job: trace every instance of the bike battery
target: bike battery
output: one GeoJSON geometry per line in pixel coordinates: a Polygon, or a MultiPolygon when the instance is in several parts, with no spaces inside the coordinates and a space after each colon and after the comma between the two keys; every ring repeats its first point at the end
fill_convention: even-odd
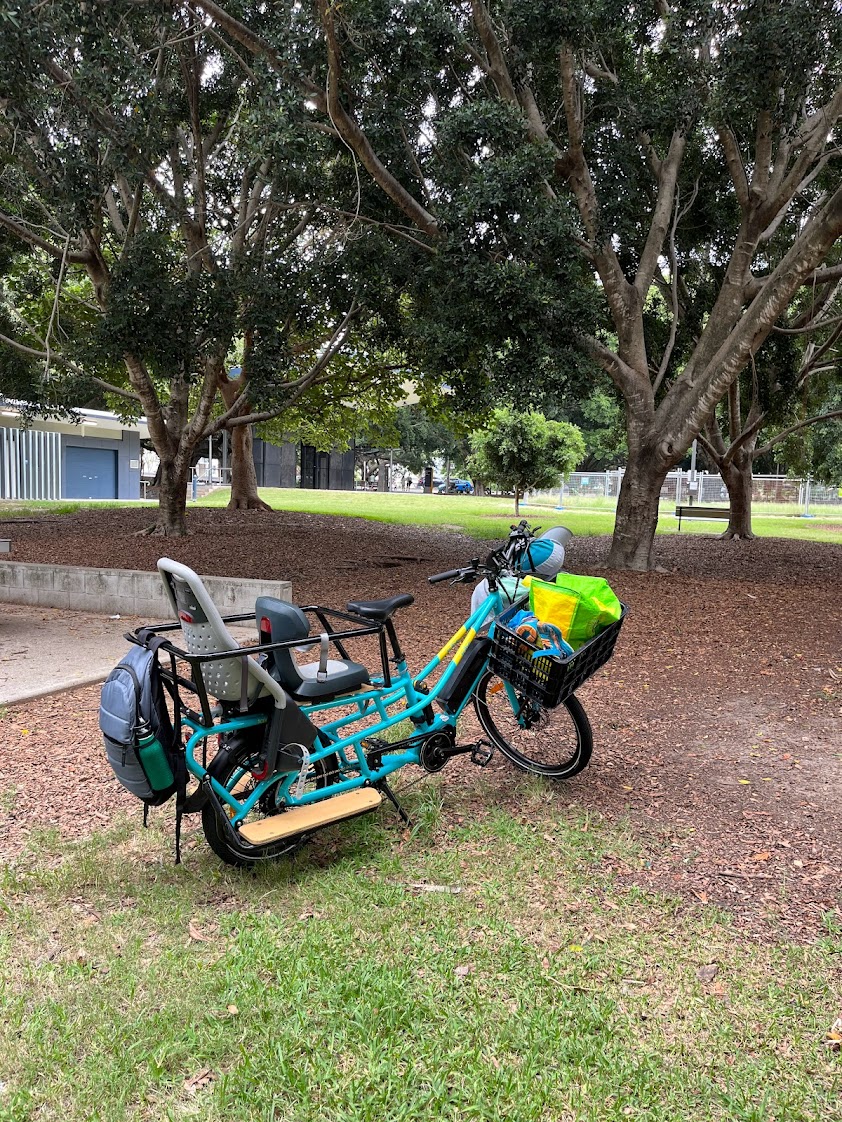
{"type": "Polygon", "coordinates": [[[486,636],[473,639],[457,668],[436,699],[446,713],[452,715],[456,713],[470,694],[486,663],[491,647],[491,640],[486,636]]]}

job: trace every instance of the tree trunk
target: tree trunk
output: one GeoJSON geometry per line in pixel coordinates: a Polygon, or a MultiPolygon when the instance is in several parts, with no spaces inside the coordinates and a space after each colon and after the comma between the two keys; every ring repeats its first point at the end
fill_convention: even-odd
{"type": "Polygon", "coordinates": [[[160,468],[158,507],[156,524],[147,532],[168,537],[182,537],[188,534],[186,515],[187,490],[190,467],[187,458],[180,460],[161,461],[160,468]]]}
{"type": "Polygon", "coordinates": [[[389,488],[390,484],[389,475],[389,465],[387,460],[382,456],[378,458],[378,484],[377,488],[379,492],[386,492],[389,488]]]}
{"type": "Polygon", "coordinates": [[[730,507],[730,516],[727,530],[720,536],[724,539],[751,539],[755,537],[751,528],[751,513],[753,473],[753,457],[751,453],[741,449],[721,474],[728,492],[730,507]]]}
{"type": "Polygon", "coordinates": [[[231,428],[231,495],[227,509],[254,510],[271,510],[270,506],[259,497],[253,454],[253,433],[251,425],[241,425],[231,428]]]}
{"type": "Polygon", "coordinates": [[[514,506],[514,513],[515,517],[519,517],[519,507],[521,494],[520,489],[516,487],[515,489],[514,496],[515,501],[514,506]]]}
{"type": "MultiPolygon", "coordinates": [[[[256,474],[253,457],[253,427],[249,425],[236,425],[229,430],[231,435],[231,495],[227,509],[256,510],[268,510],[272,509],[259,497],[256,474]]],[[[230,409],[240,394],[244,385],[242,377],[230,380],[224,370],[219,379],[219,387],[226,409],[230,409]]],[[[247,400],[238,411],[241,416],[249,412],[250,406],[247,400]]]]}
{"type": "Polygon", "coordinates": [[[654,538],[658,521],[660,492],[668,469],[654,466],[651,452],[640,449],[634,455],[630,446],[628,465],[622,480],[618,501],[614,533],[607,563],[609,568],[647,571],[654,568],[654,538]]]}

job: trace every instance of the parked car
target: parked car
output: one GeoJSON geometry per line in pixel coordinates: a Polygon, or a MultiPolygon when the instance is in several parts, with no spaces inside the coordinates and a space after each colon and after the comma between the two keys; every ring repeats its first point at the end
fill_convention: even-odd
{"type": "Polygon", "coordinates": [[[469,480],[451,478],[449,482],[443,480],[435,489],[437,494],[473,494],[473,483],[469,480]]]}

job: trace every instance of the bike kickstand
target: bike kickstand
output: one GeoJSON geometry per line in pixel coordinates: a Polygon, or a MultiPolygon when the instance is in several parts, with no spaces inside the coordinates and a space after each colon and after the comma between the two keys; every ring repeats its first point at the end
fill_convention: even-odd
{"type": "Polygon", "coordinates": [[[397,798],[396,794],[385,780],[382,780],[375,786],[386,795],[397,811],[399,816],[405,825],[410,826],[411,820],[408,814],[397,798]]]}

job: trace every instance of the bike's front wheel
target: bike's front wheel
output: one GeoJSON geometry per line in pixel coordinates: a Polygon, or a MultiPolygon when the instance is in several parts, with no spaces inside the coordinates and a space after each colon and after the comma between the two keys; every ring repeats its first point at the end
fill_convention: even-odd
{"type": "Polygon", "coordinates": [[[482,676],[475,689],[473,700],[478,718],[484,730],[498,748],[511,762],[524,771],[554,779],[565,779],[577,774],[587,766],[593,750],[593,741],[590,723],[583,707],[575,696],[570,697],[556,707],[548,709],[520,694],[511,684],[489,670],[482,676]]]}

